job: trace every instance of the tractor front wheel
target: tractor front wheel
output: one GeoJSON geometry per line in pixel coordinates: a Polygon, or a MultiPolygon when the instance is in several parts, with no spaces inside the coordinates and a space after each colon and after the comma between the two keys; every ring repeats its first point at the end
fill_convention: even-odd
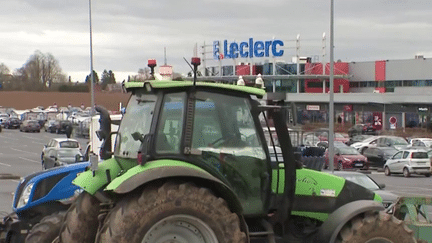
{"type": "Polygon", "coordinates": [[[99,223],[98,219],[98,215],[100,210],[100,201],[91,195],[84,191],[78,197],[71,205],[66,214],[65,218],[64,223],[61,228],[59,238],[61,243],[93,243],[96,235],[99,223]]]}
{"type": "Polygon", "coordinates": [[[30,232],[27,236],[25,242],[28,243],[52,243],[57,237],[60,231],[61,224],[64,219],[65,212],[59,212],[45,217],[38,223],[34,225],[30,232]]]}
{"type": "Polygon", "coordinates": [[[105,222],[95,241],[101,243],[124,242],[130,243],[151,242],[173,242],[184,243],[193,242],[226,243],[230,242],[235,243],[245,243],[247,239],[245,233],[241,231],[239,218],[237,214],[231,212],[227,205],[226,201],[213,195],[208,189],[197,187],[189,183],[181,184],[172,182],[168,182],[159,186],[154,185],[147,187],[140,193],[133,194],[120,201],[110,212],[106,217],[105,222]]]}
{"type": "Polygon", "coordinates": [[[343,227],[340,232],[336,242],[347,243],[398,243],[415,243],[417,242],[413,235],[413,231],[408,228],[404,223],[404,222],[381,210],[380,212],[367,212],[362,216],[358,216],[354,218],[343,227]]]}

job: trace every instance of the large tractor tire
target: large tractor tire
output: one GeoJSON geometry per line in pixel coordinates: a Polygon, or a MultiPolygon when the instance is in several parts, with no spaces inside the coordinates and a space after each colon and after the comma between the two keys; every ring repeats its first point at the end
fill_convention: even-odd
{"type": "Polygon", "coordinates": [[[52,243],[58,236],[63,220],[64,220],[65,212],[58,212],[60,213],[55,213],[51,215],[44,217],[39,223],[35,224],[27,236],[25,242],[28,243],[52,243]]]}
{"type": "Polygon", "coordinates": [[[412,231],[400,220],[391,215],[384,212],[383,210],[379,212],[368,212],[363,215],[365,216],[358,216],[354,218],[342,228],[339,234],[337,242],[342,243],[393,243],[415,243],[417,242],[412,231]]]}
{"type": "Polygon", "coordinates": [[[168,182],[159,187],[154,185],[146,187],[142,192],[134,194],[121,200],[109,213],[101,230],[98,234],[96,242],[103,243],[112,243],[171,242],[185,243],[194,242],[225,243],[245,243],[247,239],[245,233],[241,231],[239,218],[237,214],[231,212],[227,205],[226,201],[213,195],[208,189],[203,188],[199,188],[189,183],[181,184],[168,182]]]}
{"type": "Polygon", "coordinates": [[[72,204],[66,213],[65,220],[61,228],[60,233],[59,241],[63,243],[93,243],[95,239],[99,225],[98,216],[100,209],[100,202],[96,198],[84,191],[78,197],[72,204]]]}

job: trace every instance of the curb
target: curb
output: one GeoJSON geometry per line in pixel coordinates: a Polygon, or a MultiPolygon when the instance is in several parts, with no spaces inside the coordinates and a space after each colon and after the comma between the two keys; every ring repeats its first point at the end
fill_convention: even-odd
{"type": "Polygon", "coordinates": [[[3,179],[21,179],[21,177],[16,175],[8,174],[0,174],[0,180],[3,179]]]}

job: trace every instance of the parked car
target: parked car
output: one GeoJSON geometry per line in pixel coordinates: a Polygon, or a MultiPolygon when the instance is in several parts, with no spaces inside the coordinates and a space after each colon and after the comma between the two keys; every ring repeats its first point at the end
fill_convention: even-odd
{"type": "Polygon", "coordinates": [[[385,175],[389,176],[392,174],[402,173],[406,177],[410,177],[411,174],[425,175],[426,177],[430,177],[431,173],[431,165],[429,157],[427,151],[423,150],[415,149],[409,149],[405,150],[402,150],[393,155],[391,158],[387,160],[384,166],[385,175]]]}
{"type": "Polygon", "coordinates": [[[428,149],[432,148],[432,138],[412,138],[409,143],[412,147],[422,147],[426,149],[428,149]]]}
{"type": "Polygon", "coordinates": [[[70,164],[82,161],[81,147],[78,141],[74,139],[64,138],[52,138],[49,142],[43,149],[41,155],[42,165],[42,169],[46,169],[54,167],[63,165],[70,164]]]}
{"type": "MultiPolygon", "coordinates": [[[[335,143],[334,152],[335,153],[334,158],[334,167],[336,170],[353,169],[368,169],[369,164],[367,158],[359,153],[359,151],[349,146],[344,145],[344,146],[336,144],[343,144],[341,143],[335,143]]],[[[329,168],[329,161],[328,148],[325,153],[325,168],[329,168]]]]}
{"type": "Polygon", "coordinates": [[[350,145],[350,146],[355,148],[356,149],[361,153],[363,153],[365,149],[369,147],[373,147],[377,146],[377,143],[378,139],[382,136],[372,136],[360,142],[357,142],[350,145]]]}
{"type": "Polygon", "coordinates": [[[342,177],[346,179],[362,186],[376,193],[380,196],[381,196],[383,205],[386,208],[390,207],[389,206],[397,201],[398,197],[397,195],[389,191],[384,190],[385,186],[385,184],[379,184],[370,177],[367,175],[363,173],[352,171],[336,171],[332,172],[328,171],[324,171],[326,172],[334,174],[334,175],[342,177]]]}
{"type": "Polygon", "coordinates": [[[363,134],[361,135],[356,135],[352,137],[350,137],[349,141],[345,144],[350,145],[351,145],[358,142],[361,142],[367,139],[368,138],[375,136],[373,135],[367,135],[363,134]]]}
{"type": "Polygon", "coordinates": [[[20,128],[21,122],[21,120],[17,118],[13,117],[12,117],[8,119],[4,122],[4,125],[3,123],[4,128],[9,129],[16,129],[20,128]]]}
{"type": "MultiPolygon", "coordinates": [[[[328,140],[329,133],[328,129],[320,129],[316,132],[316,136],[320,139],[321,142],[327,142],[328,140]]],[[[349,141],[349,137],[347,135],[345,136],[341,133],[334,133],[334,141],[339,141],[345,143],[346,143],[349,141]]]]}
{"type": "Polygon", "coordinates": [[[410,145],[409,144],[405,138],[396,136],[381,136],[377,141],[376,147],[377,146],[384,147],[393,147],[399,150],[401,150],[406,148],[410,145]]]}
{"type": "Polygon", "coordinates": [[[349,137],[352,137],[358,135],[364,134],[373,135],[377,135],[377,132],[373,125],[369,123],[367,124],[357,124],[348,129],[348,133],[349,137]]]}
{"type": "Polygon", "coordinates": [[[56,131],[56,120],[47,120],[47,122],[45,122],[44,127],[45,132],[55,133],[54,132],[56,131]]]}
{"type": "Polygon", "coordinates": [[[392,147],[368,147],[363,151],[363,155],[368,159],[370,167],[374,167],[383,168],[384,165],[386,161],[399,151],[399,150],[396,149],[392,147]]]}
{"type": "Polygon", "coordinates": [[[0,113],[0,126],[4,125],[4,123],[9,117],[9,115],[8,114],[0,113]]]}
{"type": "Polygon", "coordinates": [[[40,132],[40,126],[37,120],[24,120],[20,126],[20,131],[25,132],[40,132]]]}
{"type": "Polygon", "coordinates": [[[72,127],[72,122],[67,120],[56,120],[51,130],[49,131],[52,133],[54,132],[58,134],[65,133],[66,133],[67,129],[67,128],[69,125],[71,129],[72,127]]]}

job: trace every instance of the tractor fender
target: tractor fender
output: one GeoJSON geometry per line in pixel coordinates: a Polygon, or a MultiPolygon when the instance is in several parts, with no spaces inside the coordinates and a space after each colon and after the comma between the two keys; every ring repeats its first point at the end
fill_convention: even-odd
{"type": "Polygon", "coordinates": [[[130,169],[122,175],[114,179],[104,190],[116,192],[118,194],[126,194],[143,185],[159,179],[174,178],[191,178],[191,181],[200,181],[205,183],[200,183],[215,191],[216,194],[223,197],[234,211],[238,213],[242,213],[242,207],[234,192],[222,181],[201,168],[192,164],[181,161],[166,159],[162,159],[160,160],[150,161],[143,165],[138,165],[130,169]]]}
{"type": "Polygon", "coordinates": [[[81,173],[74,179],[72,183],[80,187],[87,192],[92,195],[93,195],[101,188],[105,185],[109,183],[110,178],[114,178],[118,176],[122,170],[122,169],[114,158],[112,158],[99,163],[97,169],[93,174],[93,171],[89,169],[81,173]],[[109,173],[109,178],[107,177],[109,173]]]}
{"type": "Polygon", "coordinates": [[[328,219],[322,224],[318,231],[315,243],[334,243],[338,234],[344,225],[354,217],[359,214],[369,211],[379,211],[384,210],[383,205],[379,202],[371,200],[358,200],[346,204],[342,206],[329,215],[328,219]]]}

